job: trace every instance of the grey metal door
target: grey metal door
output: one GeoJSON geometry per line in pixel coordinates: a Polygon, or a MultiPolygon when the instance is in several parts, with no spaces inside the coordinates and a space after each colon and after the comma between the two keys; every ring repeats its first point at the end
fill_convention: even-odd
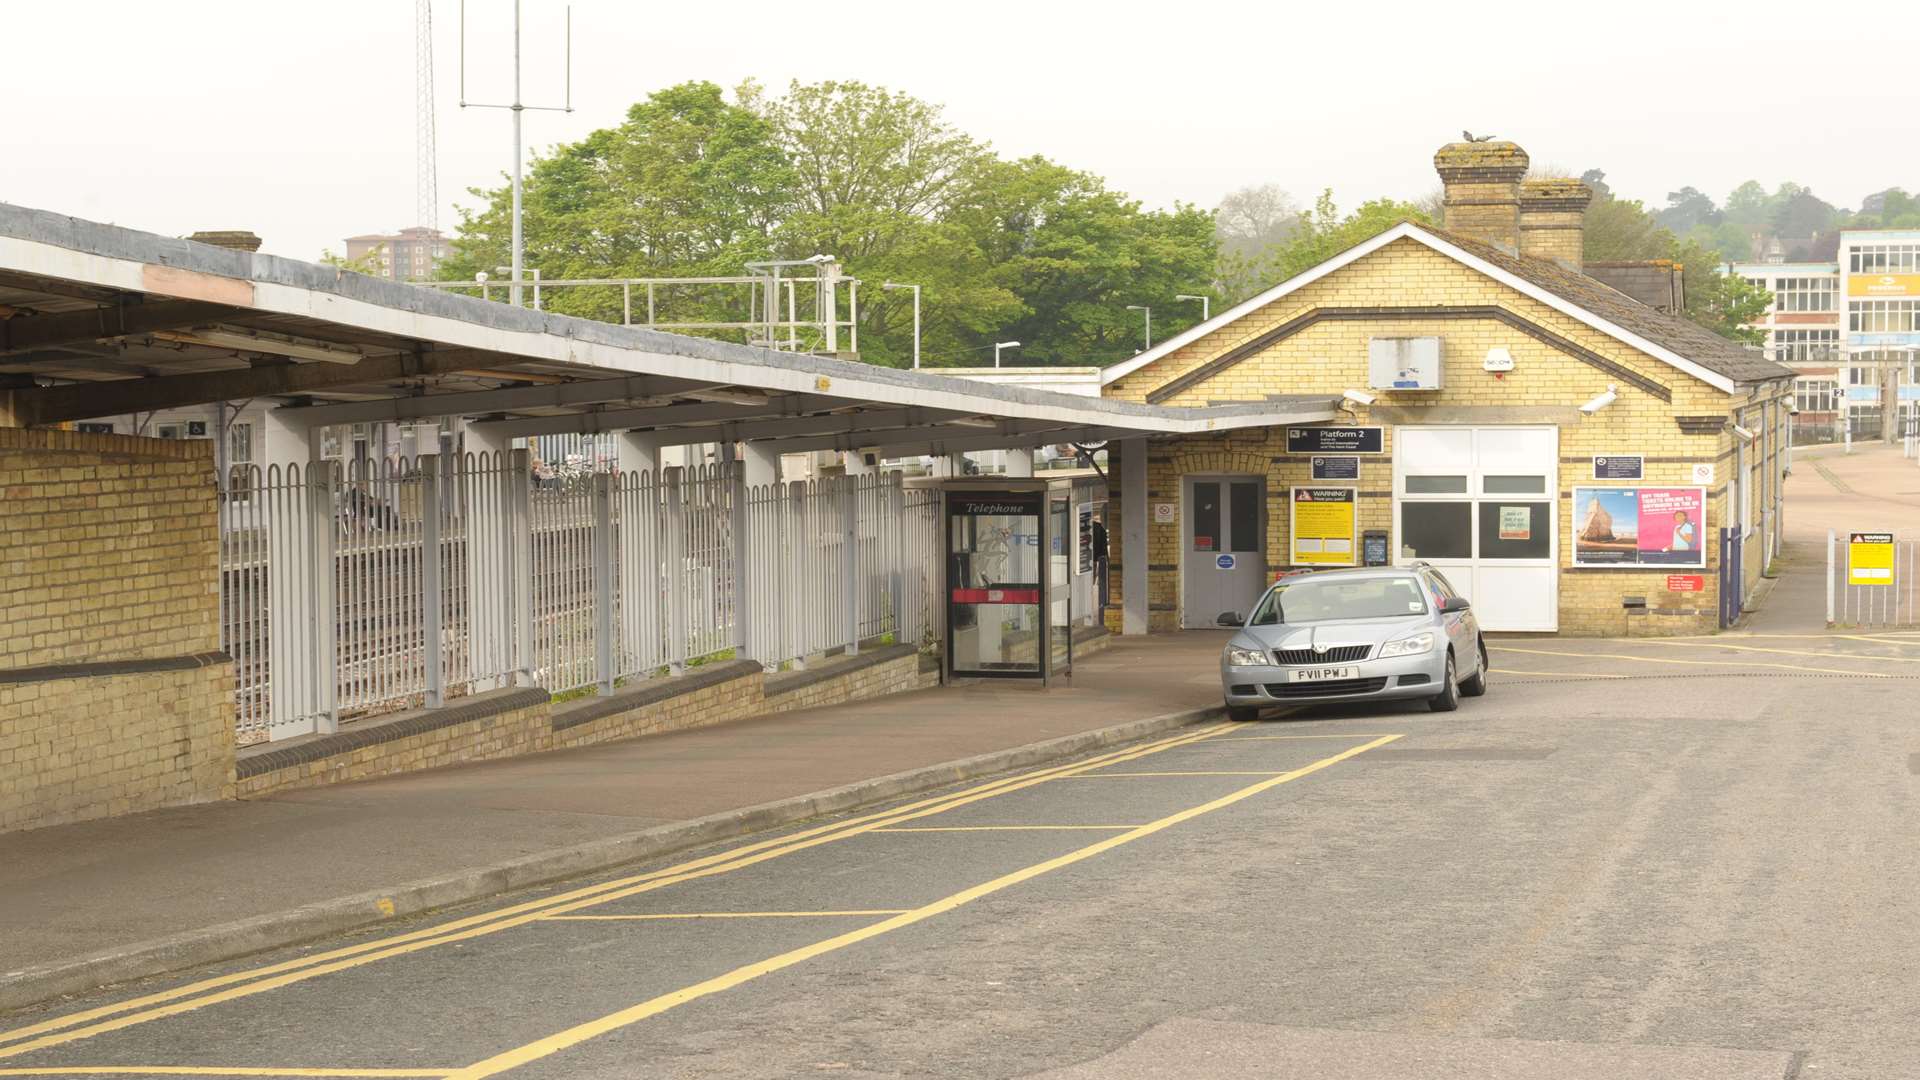
{"type": "Polygon", "coordinates": [[[1222,613],[1247,614],[1267,582],[1264,553],[1265,481],[1257,477],[1189,477],[1183,480],[1182,626],[1192,628],[1216,626],[1222,613]]]}

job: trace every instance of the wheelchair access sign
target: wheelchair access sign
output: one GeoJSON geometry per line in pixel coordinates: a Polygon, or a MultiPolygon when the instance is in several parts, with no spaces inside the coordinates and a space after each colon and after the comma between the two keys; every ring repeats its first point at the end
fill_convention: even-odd
{"type": "Polygon", "coordinates": [[[1855,532],[1850,534],[1848,548],[1848,584],[1863,586],[1887,586],[1893,584],[1895,541],[1891,532],[1855,532]]]}

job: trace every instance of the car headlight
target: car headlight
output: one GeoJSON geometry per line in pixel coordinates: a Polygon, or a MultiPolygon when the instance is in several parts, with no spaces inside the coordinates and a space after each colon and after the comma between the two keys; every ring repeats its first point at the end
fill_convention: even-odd
{"type": "Polygon", "coordinates": [[[1380,648],[1378,655],[1381,658],[1419,654],[1431,651],[1434,647],[1435,637],[1432,632],[1425,632],[1387,643],[1380,648]]]}
{"type": "Polygon", "coordinates": [[[1265,652],[1259,650],[1230,645],[1226,650],[1226,662],[1231,666],[1267,666],[1271,664],[1271,660],[1265,652]]]}

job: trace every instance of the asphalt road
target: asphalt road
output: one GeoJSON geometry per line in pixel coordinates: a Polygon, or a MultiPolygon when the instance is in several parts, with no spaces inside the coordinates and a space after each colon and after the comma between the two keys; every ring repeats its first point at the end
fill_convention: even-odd
{"type": "Polygon", "coordinates": [[[1248,725],[1213,725],[1062,766],[1004,777],[674,860],[230,965],[0,1017],[0,1075],[562,1077],[962,1076],[967,1077],[1514,1077],[1883,1078],[1920,1075],[1920,865],[1914,858],[1920,776],[1920,635],[1746,637],[1664,642],[1502,642],[1492,692],[1448,716],[1413,708],[1323,710],[1248,725]]]}

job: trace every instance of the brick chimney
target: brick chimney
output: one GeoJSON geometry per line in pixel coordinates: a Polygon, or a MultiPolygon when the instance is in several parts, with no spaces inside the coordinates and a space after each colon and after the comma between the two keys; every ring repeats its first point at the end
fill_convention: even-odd
{"type": "Polygon", "coordinates": [[[245,230],[219,230],[217,231],[199,231],[188,236],[187,240],[245,252],[257,252],[263,242],[255,233],[245,230]]]}
{"type": "Polygon", "coordinates": [[[1520,184],[1530,165],[1528,154],[1516,144],[1505,141],[1457,142],[1445,145],[1434,154],[1434,165],[1444,184],[1444,226],[1450,230],[1517,253],[1520,246],[1520,184]]]}
{"type": "Polygon", "coordinates": [[[1584,242],[1584,214],[1593,197],[1593,191],[1580,180],[1569,178],[1526,179],[1521,185],[1519,214],[1520,250],[1523,255],[1555,261],[1577,271],[1582,270],[1584,242]]]}

